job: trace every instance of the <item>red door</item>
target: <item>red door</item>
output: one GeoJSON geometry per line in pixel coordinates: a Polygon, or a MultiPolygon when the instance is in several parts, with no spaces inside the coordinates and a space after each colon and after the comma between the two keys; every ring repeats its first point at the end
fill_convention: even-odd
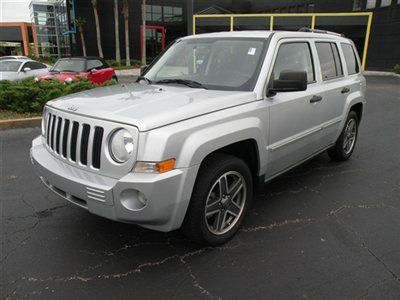
{"type": "MultiPolygon", "coordinates": [[[[148,61],[150,61],[156,57],[165,47],[165,28],[164,26],[160,26],[146,25],[146,57],[148,61]]],[[[140,36],[141,56],[143,53],[143,26],[140,26],[140,36]]]]}

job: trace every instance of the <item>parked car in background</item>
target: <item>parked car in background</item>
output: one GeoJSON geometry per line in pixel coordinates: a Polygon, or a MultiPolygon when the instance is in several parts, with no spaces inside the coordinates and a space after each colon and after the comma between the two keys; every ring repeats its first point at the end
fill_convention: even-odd
{"type": "Polygon", "coordinates": [[[0,60],[0,81],[6,80],[9,81],[17,81],[31,77],[35,77],[47,74],[49,68],[44,64],[33,60],[29,59],[14,59],[0,60]]]}
{"type": "Polygon", "coordinates": [[[109,66],[105,61],[105,60],[99,57],[73,57],[69,58],[62,58],[57,61],[54,66],[50,69],[48,73],[44,75],[37,78],[38,81],[45,80],[59,80],[57,81],[68,83],[79,79],[79,77],[84,78],[88,78],[93,83],[103,83],[112,79],[118,80],[117,79],[114,69],[109,66]]]}
{"type": "Polygon", "coordinates": [[[32,59],[26,56],[2,56],[1,58],[0,56],[0,60],[18,59],[21,59],[30,60],[32,59]]]}

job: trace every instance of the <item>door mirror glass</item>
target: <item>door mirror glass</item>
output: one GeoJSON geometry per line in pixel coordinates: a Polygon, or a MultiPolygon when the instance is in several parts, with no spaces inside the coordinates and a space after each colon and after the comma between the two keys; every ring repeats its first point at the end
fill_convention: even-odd
{"type": "Polygon", "coordinates": [[[282,71],[277,79],[272,80],[272,82],[268,92],[269,96],[274,95],[279,92],[286,92],[303,91],[307,89],[307,71],[282,71]]]}
{"type": "Polygon", "coordinates": [[[31,68],[27,67],[26,66],[23,70],[23,72],[26,72],[31,71],[31,68]]]}

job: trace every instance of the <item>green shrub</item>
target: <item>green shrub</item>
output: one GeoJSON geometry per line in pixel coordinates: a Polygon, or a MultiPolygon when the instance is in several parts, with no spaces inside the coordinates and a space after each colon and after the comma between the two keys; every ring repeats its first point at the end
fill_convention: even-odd
{"type": "Polygon", "coordinates": [[[396,64],[393,69],[394,72],[398,74],[400,74],[400,64],[396,64]]]}
{"type": "Polygon", "coordinates": [[[50,65],[54,65],[58,59],[59,58],[53,57],[37,57],[33,55],[30,55],[29,57],[34,60],[50,65]]]}
{"type": "Polygon", "coordinates": [[[115,81],[109,81],[103,84],[93,84],[87,79],[83,78],[77,81],[67,84],[62,83],[58,81],[47,81],[37,82],[31,78],[18,82],[0,81],[0,110],[6,110],[21,113],[40,113],[47,101],[66,95],[98,87],[100,86],[111,85],[115,83],[115,81]]]}

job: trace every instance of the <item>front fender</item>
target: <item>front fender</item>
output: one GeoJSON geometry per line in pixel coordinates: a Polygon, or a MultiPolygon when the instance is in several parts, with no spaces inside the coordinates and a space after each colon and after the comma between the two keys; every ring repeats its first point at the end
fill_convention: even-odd
{"type": "Polygon", "coordinates": [[[248,117],[240,119],[213,125],[213,126],[196,131],[187,137],[181,149],[177,163],[177,167],[191,166],[201,164],[205,157],[211,153],[226,146],[245,140],[254,139],[256,142],[258,150],[260,165],[264,165],[266,160],[266,152],[262,145],[264,139],[262,129],[263,125],[260,119],[256,117],[248,117]]]}

